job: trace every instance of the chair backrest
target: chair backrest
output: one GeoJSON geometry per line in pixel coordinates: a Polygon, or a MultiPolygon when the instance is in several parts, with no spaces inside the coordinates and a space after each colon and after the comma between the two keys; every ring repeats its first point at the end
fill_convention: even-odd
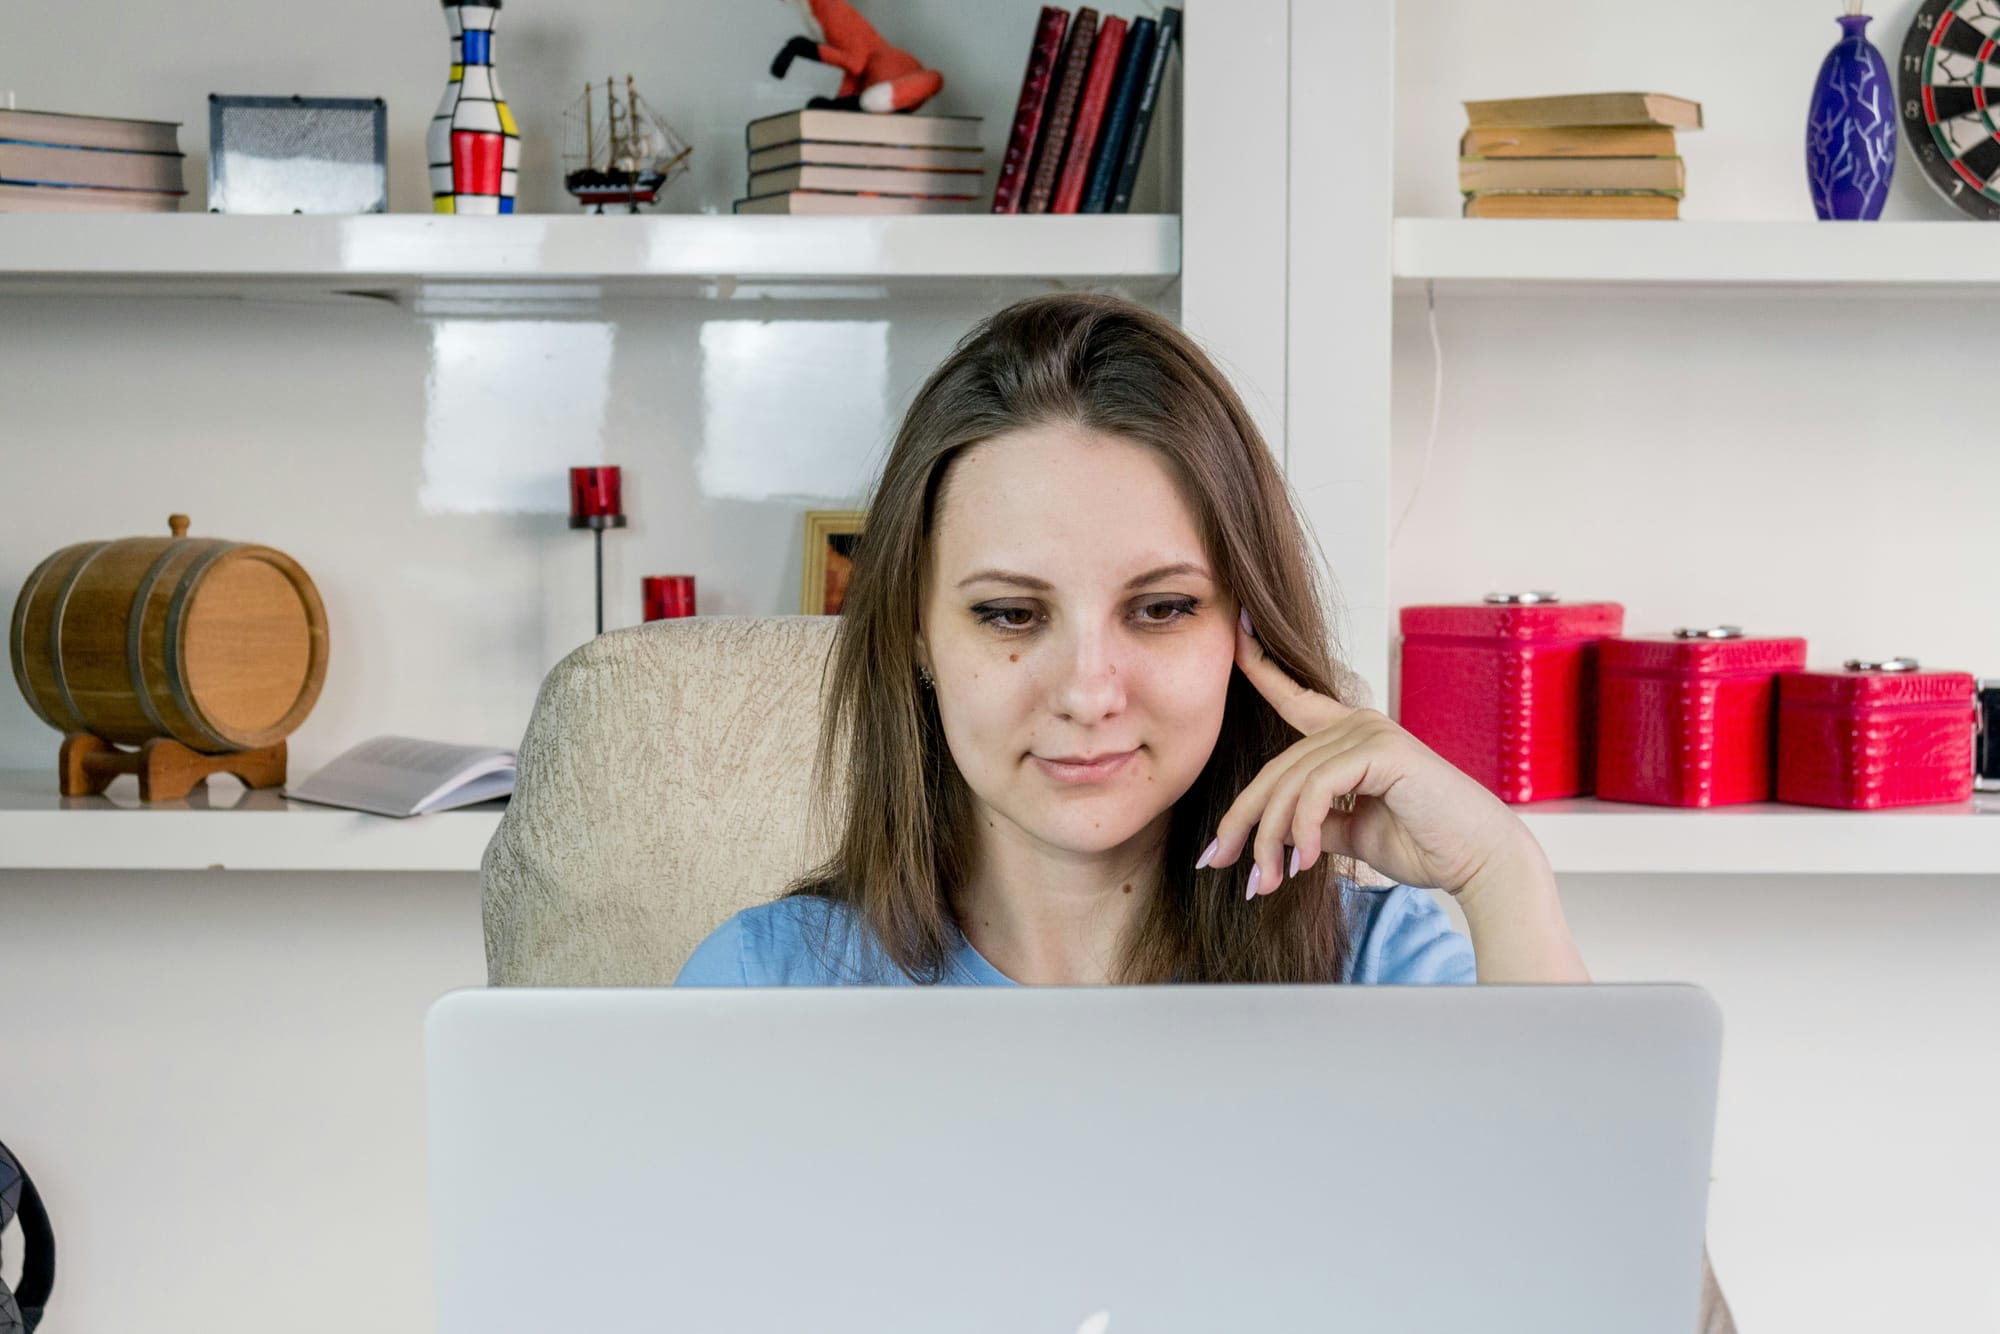
{"type": "Polygon", "coordinates": [[[736,910],[771,899],[823,854],[809,822],[824,674],[837,623],[835,617],[676,618],[604,634],[568,655],[544,680],[520,751],[516,793],[482,859],[483,906],[489,979],[493,985],[665,985],[702,938],[736,910]]]}

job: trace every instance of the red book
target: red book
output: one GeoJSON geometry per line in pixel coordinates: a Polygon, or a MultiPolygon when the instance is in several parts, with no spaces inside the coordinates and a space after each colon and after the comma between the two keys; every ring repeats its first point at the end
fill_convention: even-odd
{"type": "Polygon", "coordinates": [[[1030,167],[1069,21],[1069,11],[1044,5],[1036,29],[1006,150],[998,173],[992,208],[992,213],[1019,213],[1030,167]]]}
{"type": "Polygon", "coordinates": [[[1045,116],[1042,136],[1029,177],[1030,182],[1023,212],[1046,213],[1055,192],[1076,109],[1082,95],[1100,18],[1098,11],[1086,5],[1078,10],[1071,22],[1045,116]]]}
{"type": "Polygon", "coordinates": [[[1105,19],[1097,40],[1083,97],[1077,111],[1058,188],[1049,211],[1056,213],[1075,213],[1079,210],[1101,124],[1108,102],[1128,24],[1126,19],[1116,16],[1105,19]]]}

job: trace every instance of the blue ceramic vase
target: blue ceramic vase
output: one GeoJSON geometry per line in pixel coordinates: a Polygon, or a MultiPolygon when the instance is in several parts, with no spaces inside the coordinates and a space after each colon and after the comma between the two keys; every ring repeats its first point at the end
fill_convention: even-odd
{"type": "Polygon", "coordinates": [[[1864,34],[1871,16],[1855,13],[1838,18],[1843,34],[1823,62],[1811,101],[1806,136],[1808,177],[1817,214],[1821,220],[1876,220],[1883,210],[1896,162],[1898,130],[1894,90],[1885,60],[1864,34]]]}

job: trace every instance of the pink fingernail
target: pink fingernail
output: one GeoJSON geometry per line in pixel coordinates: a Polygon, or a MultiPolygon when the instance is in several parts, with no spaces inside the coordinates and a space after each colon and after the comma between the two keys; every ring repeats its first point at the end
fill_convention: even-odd
{"type": "Polygon", "coordinates": [[[1261,880],[1261,865],[1253,865],[1247,879],[1246,900],[1253,898],[1257,895],[1261,880]]]}
{"type": "Polygon", "coordinates": [[[1239,608],[1239,622],[1243,631],[1255,640],[1257,636],[1247,612],[1247,608],[1239,608]]]}
{"type": "Polygon", "coordinates": [[[1298,874],[1300,862],[1300,852],[1295,846],[1291,853],[1287,875],[1290,879],[1298,874]]]}
{"type": "Polygon", "coordinates": [[[1219,849],[1219,838],[1213,839],[1200,856],[1195,865],[1197,869],[1207,868],[1219,849]]]}

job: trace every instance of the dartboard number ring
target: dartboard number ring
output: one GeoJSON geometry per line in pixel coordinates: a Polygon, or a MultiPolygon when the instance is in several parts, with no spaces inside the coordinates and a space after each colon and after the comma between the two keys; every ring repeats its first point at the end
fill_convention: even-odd
{"type": "Polygon", "coordinates": [[[1931,183],[1961,210],[1982,220],[2000,220],[2000,93],[2000,0],[1923,0],[1905,39],[1898,76],[1904,134],[1931,183]]]}

